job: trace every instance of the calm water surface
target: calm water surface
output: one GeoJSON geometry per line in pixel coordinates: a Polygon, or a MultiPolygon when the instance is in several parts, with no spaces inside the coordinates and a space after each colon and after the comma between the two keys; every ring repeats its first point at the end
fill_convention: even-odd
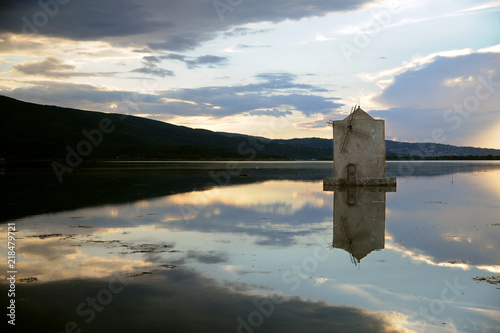
{"type": "Polygon", "coordinates": [[[478,277],[497,277],[500,273],[500,162],[387,162],[387,175],[398,177],[397,191],[323,191],[321,178],[331,175],[331,163],[177,163],[106,163],[69,174],[61,184],[50,170],[3,171],[0,180],[2,187],[1,219],[2,293],[7,304],[7,225],[14,222],[16,229],[16,331],[59,332],[254,332],[500,332],[500,285],[473,280],[478,277]]]}

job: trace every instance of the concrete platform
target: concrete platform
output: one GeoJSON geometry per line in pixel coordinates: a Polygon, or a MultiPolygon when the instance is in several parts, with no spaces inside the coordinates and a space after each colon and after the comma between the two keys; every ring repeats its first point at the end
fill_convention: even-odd
{"type": "Polygon", "coordinates": [[[358,178],[350,180],[343,178],[327,177],[323,179],[323,191],[332,191],[340,188],[347,187],[376,187],[378,191],[379,187],[383,191],[389,192],[396,191],[396,183],[397,185],[396,177],[367,178],[358,178]]]}

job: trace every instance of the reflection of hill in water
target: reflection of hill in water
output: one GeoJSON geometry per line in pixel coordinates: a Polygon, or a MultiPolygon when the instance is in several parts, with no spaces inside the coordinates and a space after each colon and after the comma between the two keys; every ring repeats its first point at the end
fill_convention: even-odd
{"type": "Polygon", "coordinates": [[[481,161],[471,162],[451,162],[417,161],[403,161],[399,162],[388,162],[386,165],[386,172],[387,176],[395,176],[399,177],[410,176],[436,176],[449,175],[457,173],[466,173],[490,171],[500,169],[500,162],[485,162],[481,161]]]}
{"type": "Polygon", "coordinates": [[[259,163],[254,164],[244,163],[237,167],[229,163],[136,163],[130,164],[120,163],[119,165],[99,164],[99,167],[79,169],[64,175],[63,182],[59,183],[52,169],[6,170],[0,180],[2,187],[0,210],[0,222],[32,215],[69,210],[85,207],[130,202],[180,193],[205,190],[212,187],[255,183],[268,180],[291,180],[314,181],[322,179],[329,171],[330,165],[325,163],[316,165],[300,163],[291,163],[287,165],[272,163],[265,164],[259,163]]]}
{"type": "MultiPolygon", "coordinates": [[[[0,177],[2,188],[0,208],[0,222],[37,214],[62,211],[98,205],[130,202],[173,194],[202,190],[218,185],[250,184],[268,180],[321,181],[324,177],[332,175],[332,165],[328,162],[303,163],[299,162],[275,163],[271,162],[248,162],[235,165],[229,162],[211,163],[196,163],[142,163],[98,164],[92,168],[83,168],[64,175],[64,181],[60,184],[52,169],[6,170],[0,177]]],[[[388,162],[387,167],[387,176],[437,176],[460,172],[478,172],[496,169],[500,169],[500,163],[476,163],[466,162],[462,163],[440,162],[388,162]]]]}

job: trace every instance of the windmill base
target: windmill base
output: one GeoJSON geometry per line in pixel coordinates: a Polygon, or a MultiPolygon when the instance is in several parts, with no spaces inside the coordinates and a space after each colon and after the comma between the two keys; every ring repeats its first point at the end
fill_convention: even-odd
{"type": "Polygon", "coordinates": [[[332,191],[339,188],[346,187],[357,186],[364,187],[368,187],[387,188],[387,191],[395,191],[396,185],[396,177],[367,178],[357,178],[352,180],[348,180],[345,178],[341,178],[327,177],[323,179],[323,191],[332,191]]]}

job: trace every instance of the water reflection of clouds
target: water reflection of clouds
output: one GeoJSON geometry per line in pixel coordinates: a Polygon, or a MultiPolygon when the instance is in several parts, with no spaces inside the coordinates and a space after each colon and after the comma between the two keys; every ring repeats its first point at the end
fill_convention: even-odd
{"type": "MultiPolygon", "coordinates": [[[[25,228],[23,232],[24,237],[17,239],[16,244],[19,249],[17,253],[17,267],[21,278],[35,277],[42,282],[79,278],[97,278],[109,275],[116,271],[127,271],[132,272],[150,268],[165,259],[158,256],[158,254],[163,254],[163,246],[171,247],[172,245],[156,241],[156,244],[151,244],[137,243],[132,243],[139,238],[149,235],[153,228],[126,229],[122,228],[115,229],[111,228],[86,228],[79,233],[63,234],[44,234],[25,228]],[[134,229],[134,239],[127,239],[127,235],[134,229]]],[[[170,260],[174,261],[180,258],[175,253],[167,253],[170,260]]],[[[6,246],[2,244],[2,249],[6,246]]]]}
{"type": "MultiPolygon", "coordinates": [[[[204,192],[194,192],[174,195],[167,198],[161,205],[171,207],[173,204],[176,209],[162,209],[161,220],[167,222],[165,228],[177,230],[193,230],[205,232],[241,233],[262,237],[257,243],[263,245],[286,246],[294,243],[294,237],[324,229],[324,222],[330,220],[331,212],[331,195],[323,193],[320,186],[311,186],[311,182],[285,181],[270,181],[257,184],[226,187],[217,190],[217,195],[208,194],[204,192]]],[[[156,207],[154,201],[149,208],[156,207]]]]}
{"type": "Polygon", "coordinates": [[[306,206],[311,207],[322,207],[330,204],[324,199],[329,196],[323,193],[320,186],[316,183],[296,181],[267,181],[262,183],[241,185],[237,185],[203,191],[186,193],[174,195],[168,197],[168,202],[178,205],[186,206],[190,206],[201,211],[214,205],[229,206],[251,209],[258,212],[290,215],[302,209],[306,206]]]}
{"type": "MultiPolygon", "coordinates": [[[[297,243],[297,237],[328,231],[331,226],[331,193],[322,192],[320,182],[282,181],[268,181],[260,183],[230,186],[214,189],[173,195],[147,201],[143,200],[127,204],[83,209],[66,213],[37,216],[38,226],[32,226],[33,230],[39,229],[48,230],[48,226],[69,224],[64,215],[80,218],[72,223],[91,223],[94,229],[71,229],[72,233],[111,237],[119,237],[120,232],[133,232],[136,236],[143,234],[146,238],[152,230],[191,231],[204,233],[241,234],[252,236],[255,244],[265,246],[290,246],[297,243]]],[[[480,267],[492,272],[497,272],[495,249],[498,245],[489,230],[469,228],[473,216],[483,216],[482,207],[463,207],[460,191],[450,198],[450,188],[443,188],[443,181],[438,177],[433,177],[431,182],[420,177],[411,179],[395,194],[388,194],[388,231],[395,237],[386,248],[402,253],[418,261],[433,265],[456,267],[480,267]],[[471,264],[449,264],[445,262],[451,259],[472,260],[471,264]],[[440,223],[451,219],[454,223],[440,223]]],[[[46,253],[46,260],[54,260],[59,256],[76,252],[75,247],[56,245],[33,245],[33,252],[46,253]]],[[[467,183],[457,176],[454,186],[467,183]]],[[[478,200],[479,192],[472,190],[471,194],[478,200]]]]}
{"type": "Polygon", "coordinates": [[[407,257],[416,262],[426,263],[427,265],[434,266],[446,267],[451,268],[459,268],[465,270],[469,270],[475,268],[489,272],[496,273],[500,273],[500,265],[474,265],[467,261],[462,262],[460,261],[453,261],[453,260],[442,262],[438,262],[435,258],[431,256],[426,254],[419,250],[413,250],[406,248],[402,245],[394,242],[392,235],[386,235],[386,240],[390,240],[386,244],[385,248],[389,250],[395,251],[401,254],[402,256],[407,257]]]}
{"type": "MultiPolygon", "coordinates": [[[[496,256],[498,226],[492,225],[499,209],[492,192],[480,181],[487,173],[480,173],[473,179],[467,174],[455,174],[453,185],[450,175],[430,177],[409,177],[395,192],[387,195],[387,218],[384,250],[370,253],[358,269],[352,266],[345,252],[329,249],[329,259],[319,264],[316,271],[298,273],[301,283],[298,291],[292,291],[283,281],[283,273],[312,255],[317,246],[327,249],[333,243],[329,241],[315,242],[314,238],[330,237],[332,233],[332,194],[323,192],[321,182],[271,181],[177,194],[122,204],[110,205],[31,217],[17,222],[24,235],[18,242],[23,251],[19,256],[21,277],[37,276],[39,281],[26,287],[34,292],[62,287],[74,288],[69,279],[83,278],[90,287],[92,278],[103,278],[115,272],[130,273],[151,272],[155,273],[129,282],[134,285],[126,296],[141,310],[125,319],[148,325],[169,313],[179,314],[171,326],[161,324],[162,331],[176,328],[189,330],[190,313],[197,311],[212,317],[203,323],[230,331],[236,331],[235,316],[245,316],[254,311],[251,301],[260,301],[275,290],[283,289],[290,302],[278,309],[285,312],[269,321],[291,320],[290,332],[305,325],[303,313],[312,313],[312,317],[327,328],[333,317],[350,332],[365,328],[343,320],[343,314],[353,320],[375,325],[373,331],[403,331],[401,327],[422,331],[426,324],[430,331],[468,331],[472,324],[479,331],[493,330],[498,300],[487,286],[476,284],[471,278],[485,272],[500,273],[496,256]],[[452,303],[446,303],[446,312],[424,323],[422,317],[410,317],[421,307],[425,308],[439,297],[445,280],[452,281],[457,278],[468,289],[452,303]],[[138,246],[146,244],[167,245],[181,252],[137,251],[122,245],[138,246]],[[61,237],[44,238],[28,237],[60,231],[61,237]],[[161,264],[178,265],[173,271],[157,269],[161,264]],[[447,263],[448,259],[463,259],[473,261],[469,263],[447,263]]],[[[74,306],[100,288],[78,293],[82,296],[69,306],[74,313],[74,306]]],[[[116,313],[131,313],[117,302],[116,313]]],[[[51,308],[52,314],[67,310],[51,308]]],[[[102,322],[94,327],[110,328],[102,322]]],[[[271,330],[263,325],[258,331],[271,330]]],[[[59,319],[67,321],[69,315],[59,319]]]]}
{"type": "MultiPolygon", "coordinates": [[[[252,331],[269,332],[376,332],[384,333],[412,332],[403,328],[407,322],[408,316],[395,311],[384,311],[376,312],[350,306],[335,306],[298,297],[276,298],[247,294],[245,286],[230,288],[221,286],[217,281],[205,277],[199,273],[191,270],[176,269],[164,271],[154,271],[152,275],[147,275],[137,278],[125,278],[126,288],[114,296],[103,312],[96,313],[95,320],[88,325],[84,321],[85,317],[79,317],[75,312],[75,307],[91,295],[95,295],[110,278],[99,280],[68,280],[55,283],[33,284],[25,285],[23,294],[31,302],[20,302],[18,310],[29,318],[45,318],[45,320],[26,320],[19,323],[24,330],[47,331],[61,330],[69,320],[74,321],[84,330],[90,329],[94,332],[106,332],[115,331],[118,326],[133,332],[143,331],[152,332],[235,332],[243,320],[252,331]],[[260,325],[254,325],[258,316],[260,325]],[[73,290],[70,295],[66,290],[73,290]]],[[[245,332],[245,328],[240,328],[239,332],[245,332]]]]}
{"type": "Polygon", "coordinates": [[[39,238],[23,239],[22,242],[22,254],[24,259],[32,265],[36,262],[46,261],[51,262],[63,259],[75,259],[81,256],[81,251],[78,247],[72,246],[72,244],[68,242],[63,242],[56,240],[44,240],[39,238]]]}
{"type": "MultiPolygon", "coordinates": [[[[500,265],[500,259],[497,254],[499,250],[498,237],[500,230],[494,225],[500,215],[500,205],[490,191],[483,186],[484,182],[471,178],[470,174],[456,174],[452,184],[450,176],[434,177],[416,177],[408,179],[398,190],[398,194],[389,194],[388,201],[387,230],[394,236],[394,240],[402,246],[413,251],[420,250],[436,262],[441,263],[451,260],[465,260],[476,266],[485,265],[500,265]]],[[[477,173],[477,179],[489,179],[490,174],[495,171],[477,173]]]]}
{"type": "Polygon", "coordinates": [[[198,262],[200,263],[209,264],[215,264],[224,263],[228,261],[229,257],[227,253],[218,251],[207,251],[189,250],[186,254],[186,258],[189,259],[193,259],[198,262]]]}

